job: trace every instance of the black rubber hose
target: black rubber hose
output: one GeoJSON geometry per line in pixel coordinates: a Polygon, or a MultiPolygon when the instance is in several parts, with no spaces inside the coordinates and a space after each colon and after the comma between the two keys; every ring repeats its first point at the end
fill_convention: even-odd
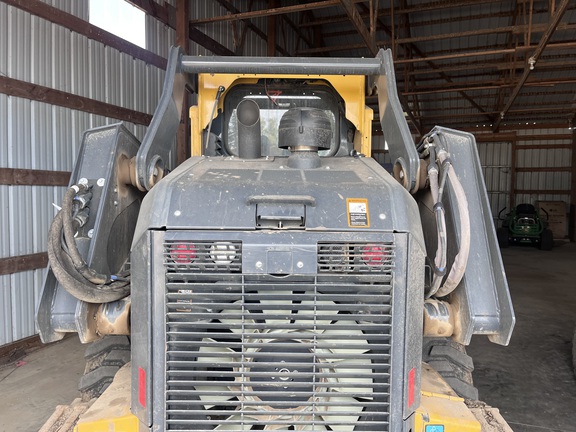
{"type": "MultiPolygon", "coordinates": [[[[75,232],[73,225],[73,220],[72,216],[73,208],[73,201],[74,197],[78,192],[73,186],[66,191],[62,203],[62,222],[65,240],[68,248],[68,252],[77,271],[86,279],[92,283],[100,285],[112,282],[110,275],[101,274],[89,267],[80,253],[77,247],[74,236],[75,232]]],[[[75,188],[81,187],[85,189],[87,187],[80,185],[75,188]]]]}
{"type": "Polygon", "coordinates": [[[61,247],[61,240],[63,228],[62,221],[62,211],[60,211],[54,219],[50,227],[48,239],[48,256],[52,270],[57,279],[67,292],[80,300],[90,303],[103,303],[118,300],[128,295],[130,291],[130,286],[128,281],[117,282],[107,285],[97,285],[85,280],[74,268],[70,257],[64,253],[61,247]]]}

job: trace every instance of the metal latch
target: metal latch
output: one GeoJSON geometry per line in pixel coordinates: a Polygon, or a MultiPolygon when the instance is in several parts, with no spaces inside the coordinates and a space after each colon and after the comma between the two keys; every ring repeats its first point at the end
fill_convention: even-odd
{"type": "Polygon", "coordinates": [[[255,224],[257,229],[303,229],[306,225],[306,206],[315,206],[316,202],[315,198],[311,196],[287,195],[263,195],[261,196],[251,196],[248,200],[249,205],[255,204],[256,212],[255,224]]]}

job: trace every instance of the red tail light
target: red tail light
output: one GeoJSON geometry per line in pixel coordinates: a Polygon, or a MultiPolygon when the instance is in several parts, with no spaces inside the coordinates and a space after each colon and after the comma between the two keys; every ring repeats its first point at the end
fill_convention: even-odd
{"type": "Polygon", "coordinates": [[[363,247],[361,251],[361,258],[364,263],[371,266],[379,266],[384,264],[388,259],[388,253],[384,247],[375,245],[369,245],[363,247]]]}
{"type": "Polygon", "coordinates": [[[146,406],[146,373],[144,369],[140,367],[138,371],[138,397],[140,405],[145,408],[146,406]]]}
{"type": "Polygon", "coordinates": [[[409,408],[414,403],[415,395],[415,368],[413,368],[409,371],[408,378],[408,387],[407,404],[409,408]]]}
{"type": "Polygon", "coordinates": [[[197,249],[194,244],[178,243],[170,246],[170,257],[172,261],[178,264],[188,264],[194,261],[197,257],[197,249]]]}

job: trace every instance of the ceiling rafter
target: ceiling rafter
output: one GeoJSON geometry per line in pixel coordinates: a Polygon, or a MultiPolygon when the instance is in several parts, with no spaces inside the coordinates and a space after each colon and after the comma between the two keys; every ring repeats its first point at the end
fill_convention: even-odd
{"type": "MultiPolygon", "coordinates": [[[[375,39],[376,32],[368,30],[355,5],[351,0],[340,0],[342,5],[356,29],[361,36],[373,57],[376,56],[379,50],[378,46],[375,39]]],[[[399,94],[399,98],[404,110],[413,124],[419,134],[422,135],[421,125],[414,115],[406,99],[399,94]]],[[[376,19],[374,17],[374,27],[376,23],[376,19]]]]}
{"type": "MultiPolygon", "coordinates": [[[[192,23],[196,25],[205,24],[242,19],[247,19],[294,13],[309,10],[320,9],[338,6],[340,5],[340,0],[326,0],[309,3],[288,6],[264,9],[256,11],[246,12],[240,12],[233,14],[207,18],[192,20],[192,23]]],[[[358,2],[362,0],[350,0],[354,2],[358,2]]]]}
{"type": "Polygon", "coordinates": [[[525,84],[531,71],[533,70],[540,56],[546,47],[548,42],[554,33],[568,6],[570,0],[562,0],[559,6],[558,5],[554,14],[552,15],[547,29],[542,36],[539,43],[527,62],[525,66],[524,72],[510,96],[508,100],[500,112],[499,116],[494,125],[493,132],[497,132],[501,122],[512,105],[525,84]]]}
{"type": "MultiPolygon", "coordinates": [[[[259,11],[233,0],[211,0],[222,6],[227,15],[191,20],[191,38],[217,54],[241,54],[240,47],[248,29],[267,42],[268,36],[254,19],[261,17],[276,17],[277,38],[275,52],[279,55],[296,55],[350,57],[372,56],[383,46],[393,47],[396,76],[403,108],[409,107],[412,117],[409,123],[412,130],[446,117],[448,126],[467,123],[469,128],[479,124],[511,123],[498,118],[507,109],[506,115],[516,123],[524,106],[526,117],[543,119],[555,110],[561,119],[575,115],[576,106],[567,103],[575,96],[573,74],[576,63],[576,3],[572,0],[554,0],[554,11],[550,9],[552,0],[518,0],[514,2],[502,2],[498,0],[424,0],[420,3],[406,0],[281,0],[276,3],[249,1],[263,8],[259,11]],[[208,37],[212,24],[229,22],[234,31],[234,47],[226,47],[208,37]],[[545,37],[547,39],[537,57],[538,62],[534,71],[529,70],[528,59],[534,56],[545,37]],[[564,15],[551,27],[552,19],[562,11],[564,15]],[[443,106],[440,115],[437,106],[443,106]]],[[[129,0],[167,25],[174,27],[176,10],[166,2],[147,0],[129,0]]]]}
{"type": "MultiPolygon", "coordinates": [[[[245,25],[263,40],[266,41],[268,40],[268,35],[254,24],[250,21],[251,20],[247,18],[241,20],[245,25]]],[[[229,0],[215,0],[223,7],[227,10],[233,14],[237,14],[241,11],[235,7],[229,0]]],[[[284,48],[276,44],[276,49],[284,55],[290,55],[284,48]]],[[[191,20],[191,25],[193,24],[193,20],[191,20]]]]}
{"type": "MultiPolygon", "coordinates": [[[[440,34],[406,38],[395,39],[395,44],[405,44],[435,41],[445,39],[452,39],[473,36],[491,35],[500,33],[521,34],[526,31],[527,26],[519,26],[511,25],[497,28],[486,28],[440,34]]],[[[306,54],[314,51],[315,53],[322,52],[329,52],[349,49],[350,45],[345,45],[327,46],[317,49],[301,50],[298,54],[306,54]]],[[[546,32],[548,29],[548,25],[534,25],[531,32],[535,33],[546,32]]],[[[572,30],[576,29],[576,24],[570,24],[566,23],[558,27],[558,30],[572,30]]],[[[386,41],[377,41],[377,45],[384,45],[386,41]]]]}
{"type": "Polygon", "coordinates": [[[379,49],[375,37],[375,33],[370,31],[366,26],[355,5],[351,0],[339,0],[343,8],[344,8],[352,23],[368,48],[372,56],[376,56],[379,49]]]}

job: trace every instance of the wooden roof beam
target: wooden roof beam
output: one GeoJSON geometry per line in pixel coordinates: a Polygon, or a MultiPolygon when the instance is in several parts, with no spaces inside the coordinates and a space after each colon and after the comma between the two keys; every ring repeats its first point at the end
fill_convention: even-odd
{"type": "MultiPolygon", "coordinates": [[[[521,34],[528,27],[511,25],[502,27],[492,28],[486,28],[457,32],[406,38],[401,38],[395,39],[395,43],[399,45],[434,41],[446,39],[452,39],[464,37],[487,35],[503,33],[516,34],[521,34]]],[[[565,23],[558,26],[557,30],[572,30],[576,29],[576,24],[565,23]]],[[[534,25],[532,29],[532,33],[545,32],[549,29],[544,25],[534,25]]],[[[320,49],[326,52],[341,50],[341,46],[325,46],[320,49]]],[[[305,54],[311,51],[316,53],[320,51],[319,49],[301,50],[299,54],[305,54]]],[[[385,44],[385,41],[380,41],[379,44],[381,45],[385,44]]],[[[325,37],[330,37],[332,34],[325,34],[325,37]]],[[[345,32],[338,32],[339,36],[345,32]]],[[[358,18],[363,23],[359,15],[358,18]]]]}
{"type": "MultiPolygon", "coordinates": [[[[220,16],[193,20],[191,22],[195,25],[206,24],[218,22],[231,21],[241,19],[248,19],[293,13],[325,8],[334,7],[340,5],[340,0],[324,0],[310,3],[274,8],[269,8],[256,11],[246,12],[242,12],[220,16]]],[[[349,1],[358,2],[362,0],[351,0],[349,1]]]]}
{"type": "MultiPolygon", "coordinates": [[[[246,26],[262,39],[267,42],[269,36],[247,18],[241,20],[246,26]]],[[[237,15],[242,12],[238,9],[228,0],[216,0],[220,5],[233,14],[237,15]]],[[[291,55],[282,47],[276,44],[276,50],[287,56],[291,55]]],[[[193,23],[193,21],[190,22],[193,23]]]]}
{"type": "Polygon", "coordinates": [[[535,65],[557,27],[568,6],[570,0],[562,0],[549,22],[548,28],[541,37],[540,41],[532,55],[529,58],[525,67],[524,72],[503,108],[500,112],[499,116],[494,124],[493,132],[497,132],[502,121],[526,82],[530,72],[534,69],[535,65]]]}
{"type": "Polygon", "coordinates": [[[354,26],[372,55],[372,56],[376,56],[379,49],[375,39],[375,32],[370,32],[366,26],[355,5],[351,0],[340,0],[341,5],[345,10],[350,20],[354,26]]]}
{"type": "MultiPolygon", "coordinates": [[[[454,8],[462,6],[475,5],[487,3],[494,3],[501,2],[501,0],[463,0],[459,1],[435,1],[428,3],[394,9],[394,14],[410,14],[424,11],[437,10],[448,8],[454,8]]],[[[332,17],[323,19],[318,19],[317,21],[303,24],[303,27],[310,26],[318,26],[340,22],[345,22],[349,19],[347,15],[336,15],[332,17]]],[[[389,9],[378,9],[378,16],[391,16],[391,10],[389,9]]],[[[362,19],[368,18],[370,14],[361,14],[362,19]]]]}

